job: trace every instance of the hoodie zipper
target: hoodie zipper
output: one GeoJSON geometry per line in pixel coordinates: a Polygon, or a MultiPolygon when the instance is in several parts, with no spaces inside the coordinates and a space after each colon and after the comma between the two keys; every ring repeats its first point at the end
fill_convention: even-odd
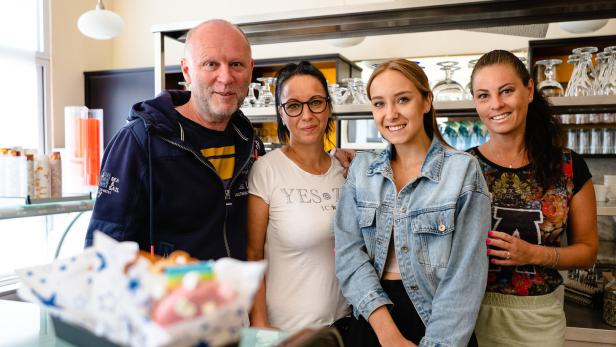
{"type": "MultiPolygon", "coordinates": [[[[233,185],[236,179],[241,173],[245,168],[250,161],[252,154],[254,150],[255,136],[254,131],[253,134],[250,145],[250,149],[249,154],[247,158],[244,162],[240,169],[237,171],[237,175],[234,176],[228,186],[230,188],[225,190],[225,216],[223,228],[223,235],[225,244],[229,257],[231,257],[230,248],[229,248],[227,232],[227,219],[228,207],[232,206],[231,195],[231,191],[230,189],[233,185]]],[[[232,124],[237,132],[243,139],[248,140],[239,130],[236,126],[232,124]]]]}
{"type": "MultiPolygon", "coordinates": [[[[254,149],[255,134],[253,133],[250,151],[247,158],[237,173],[232,179],[229,185],[229,189],[225,187],[223,182],[221,179],[220,181],[224,191],[225,197],[225,215],[223,223],[223,239],[227,256],[231,258],[231,253],[227,233],[227,226],[228,208],[232,205],[231,196],[231,190],[230,188],[249,162],[254,149]]],[[[162,140],[172,145],[189,152],[200,162],[215,173],[219,177],[215,169],[203,159],[204,158],[193,151],[193,150],[163,136],[157,135],[162,140]]],[[[236,127],[235,129],[243,139],[247,139],[236,127]]]]}

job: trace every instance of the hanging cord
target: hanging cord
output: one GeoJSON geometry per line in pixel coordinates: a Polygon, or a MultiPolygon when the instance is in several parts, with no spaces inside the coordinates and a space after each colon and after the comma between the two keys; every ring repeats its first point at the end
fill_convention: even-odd
{"type": "Polygon", "coordinates": [[[148,181],[149,197],[148,201],[149,205],[148,204],[149,210],[149,230],[150,252],[151,256],[154,256],[154,228],[153,224],[154,220],[153,215],[154,210],[153,201],[153,194],[152,171],[151,148],[151,137],[148,129],[146,128],[147,135],[148,155],[148,181]]]}

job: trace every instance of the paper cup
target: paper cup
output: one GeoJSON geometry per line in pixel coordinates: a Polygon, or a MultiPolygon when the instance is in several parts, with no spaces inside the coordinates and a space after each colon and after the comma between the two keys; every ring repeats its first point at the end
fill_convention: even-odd
{"type": "Polygon", "coordinates": [[[595,194],[596,198],[596,201],[601,202],[602,202],[606,201],[607,197],[607,186],[603,185],[594,185],[595,194]]]}

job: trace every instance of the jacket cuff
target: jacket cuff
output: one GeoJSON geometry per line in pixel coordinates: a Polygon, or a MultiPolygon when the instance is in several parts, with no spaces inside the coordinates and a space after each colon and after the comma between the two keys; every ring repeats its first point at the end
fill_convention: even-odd
{"type": "Polygon", "coordinates": [[[378,308],[384,305],[393,305],[393,303],[382,289],[378,289],[368,293],[359,303],[356,314],[359,313],[368,321],[368,317],[378,308]]]}
{"type": "Polygon", "coordinates": [[[440,341],[424,336],[421,340],[419,346],[420,347],[449,347],[452,345],[441,341],[440,341]]]}

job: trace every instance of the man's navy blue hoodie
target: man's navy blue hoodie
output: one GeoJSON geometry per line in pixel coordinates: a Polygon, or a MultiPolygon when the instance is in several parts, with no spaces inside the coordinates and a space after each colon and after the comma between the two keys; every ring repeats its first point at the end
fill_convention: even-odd
{"type": "Polygon", "coordinates": [[[183,250],[200,259],[216,259],[227,256],[242,259],[246,258],[247,175],[258,153],[263,153],[263,147],[248,119],[239,110],[232,116],[229,126],[233,127],[236,157],[234,175],[228,190],[210,163],[194,148],[184,141],[184,134],[175,107],[188,102],[191,92],[177,91],[164,91],[157,98],[133,105],[127,124],[113,138],[104,153],[97,197],[86,237],[86,247],[92,244],[93,230],[99,230],[119,241],[129,240],[138,242],[141,249],[149,251],[152,244],[156,254],[166,255],[175,250],[183,250]]]}

